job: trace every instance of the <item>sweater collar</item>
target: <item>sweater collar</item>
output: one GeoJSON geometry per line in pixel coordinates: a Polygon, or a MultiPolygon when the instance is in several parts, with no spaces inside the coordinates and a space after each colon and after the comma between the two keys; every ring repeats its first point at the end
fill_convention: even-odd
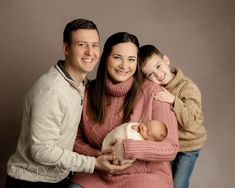
{"type": "Polygon", "coordinates": [[[177,87],[176,86],[182,79],[183,74],[181,70],[179,68],[173,67],[171,70],[171,72],[175,74],[175,77],[164,87],[167,89],[169,89],[173,87],[177,87]]]}
{"type": "Polygon", "coordinates": [[[133,84],[134,79],[133,78],[132,76],[131,78],[126,81],[115,84],[109,79],[106,80],[106,85],[108,94],[119,97],[119,96],[123,96],[127,94],[131,88],[133,84]]]}

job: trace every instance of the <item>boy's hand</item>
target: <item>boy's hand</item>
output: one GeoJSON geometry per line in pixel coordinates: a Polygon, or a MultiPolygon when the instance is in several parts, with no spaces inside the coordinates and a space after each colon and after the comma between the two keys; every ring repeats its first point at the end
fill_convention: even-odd
{"type": "Polygon", "coordinates": [[[168,90],[163,87],[162,86],[163,90],[164,91],[159,92],[154,95],[154,99],[159,101],[166,102],[172,104],[174,103],[175,97],[175,96],[168,91],[168,90]]]}

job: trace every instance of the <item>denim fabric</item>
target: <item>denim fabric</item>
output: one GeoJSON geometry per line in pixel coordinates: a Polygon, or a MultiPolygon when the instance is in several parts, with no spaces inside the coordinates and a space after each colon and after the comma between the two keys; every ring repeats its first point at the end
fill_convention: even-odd
{"type": "Polygon", "coordinates": [[[23,180],[16,179],[9,176],[7,176],[5,184],[5,188],[67,188],[70,182],[71,181],[67,178],[61,181],[62,182],[54,183],[38,182],[31,182],[23,180]]]}
{"type": "Polygon", "coordinates": [[[179,152],[176,157],[171,163],[172,172],[173,174],[174,184],[174,188],[188,188],[189,186],[189,180],[194,168],[194,166],[199,155],[200,150],[194,150],[196,151],[184,152],[179,152]]]}
{"type": "Polygon", "coordinates": [[[82,188],[80,185],[76,184],[69,184],[71,185],[67,188],[82,188]]]}

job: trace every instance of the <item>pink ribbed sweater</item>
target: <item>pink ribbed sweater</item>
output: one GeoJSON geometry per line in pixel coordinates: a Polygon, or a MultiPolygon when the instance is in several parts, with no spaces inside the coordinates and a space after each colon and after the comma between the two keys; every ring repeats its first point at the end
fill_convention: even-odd
{"type": "MultiPolygon", "coordinates": [[[[108,174],[101,171],[96,171],[92,174],[80,172],[76,173],[73,178],[73,182],[78,184],[86,188],[173,188],[173,181],[169,161],[173,160],[179,148],[178,141],[178,131],[176,118],[174,114],[171,110],[169,104],[153,100],[154,93],[161,90],[161,86],[145,80],[137,96],[137,98],[133,113],[131,117],[131,121],[142,121],[154,119],[157,119],[164,122],[168,129],[168,134],[166,139],[162,142],[144,141],[136,141],[129,139],[123,141],[125,151],[124,158],[137,159],[134,164],[117,175],[108,174]]],[[[87,105],[87,93],[85,94],[84,105],[84,110],[82,120],[74,149],[81,154],[96,156],[97,151],[101,148],[103,140],[106,134],[121,123],[123,113],[122,108],[123,101],[133,82],[132,78],[128,80],[128,81],[113,85],[110,81],[107,81],[107,89],[109,93],[106,117],[104,124],[100,124],[92,122],[88,115],[87,110],[89,108],[87,105]]]]}

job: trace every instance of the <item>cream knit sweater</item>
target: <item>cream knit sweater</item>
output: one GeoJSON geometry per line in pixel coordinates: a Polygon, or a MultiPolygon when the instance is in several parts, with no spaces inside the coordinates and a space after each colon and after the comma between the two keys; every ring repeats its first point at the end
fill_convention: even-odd
{"type": "Polygon", "coordinates": [[[72,151],[80,119],[82,106],[81,105],[81,101],[83,94],[84,87],[82,84],[77,87],[73,81],[66,77],[62,70],[57,65],[50,68],[50,69],[45,75],[41,76],[31,89],[26,97],[24,105],[23,114],[22,127],[16,151],[10,158],[7,165],[7,171],[8,175],[14,178],[24,180],[35,182],[39,181],[44,182],[57,182],[62,180],[69,174],[70,170],[77,171],[93,172],[95,165],[95,158],[81,155],[72,151]]]}

